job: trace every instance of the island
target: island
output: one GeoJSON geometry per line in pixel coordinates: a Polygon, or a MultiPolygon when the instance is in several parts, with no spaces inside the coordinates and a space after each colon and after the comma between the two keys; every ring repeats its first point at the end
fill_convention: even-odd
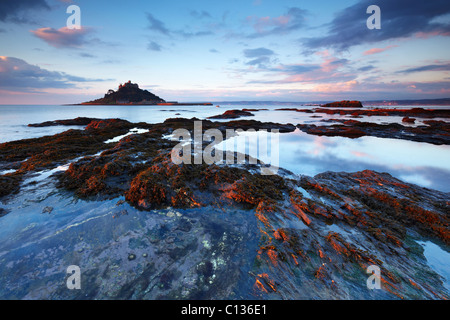
{"type": "Polygon", "coordinates": [[[117,91],[111,89],[101,98],[91,101],[81,103],[76,105],[212,105],[212,103],[198,102],[184,102],[180,103],[176,101],[166,101],[152,93],[147,90],[140,89],[138,83],[132,83],[130,79],[129,81],[123,84],[120,84],[117,91]]]}

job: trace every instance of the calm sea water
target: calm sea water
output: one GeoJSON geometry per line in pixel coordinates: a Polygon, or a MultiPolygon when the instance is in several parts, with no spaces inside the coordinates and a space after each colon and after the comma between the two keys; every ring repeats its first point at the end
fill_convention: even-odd
{"type": "MultiPolygon", "coordinates": [[[[353,139],[338,137],[322,137],[310,135],[297,130],[293,133],[279,134],[279,165],[297,174],[313,175],[327,171],[338,171],[353,172],[368,169],[380,172],[387,172],[404,181],[450,193],[450,146],[438,146],[430,144],[394,139],[387,139],[368,137],[353,139]]],[[[72,127],[62,126],[39,128],[28,127],[27,124],[60,119],[70,119],[78,117],[111,118],[119,118],[134,122],[160,123],[168,118],[179,117],[205,119],[210,116],[220,114],[227,110],[247,108],[258,109],[269,109],[254,112],[254,116],[247,119],[297,124],[302,123],[312,123],[323,124],[321,120],[331,118],[347,118],[344,116],[319,114],[322,118],[311,118],[312,114],[275,110],[281,108],[314,108],[298,104],[286,105],[235,105],[205,106],[70,106],[36,105],[18,106],[6,105],[0,106],[0,143],[9,141],[55,134],[72,128],[79,129],[83,127],[77,126],[72,127]]],[[[358,120],[382,123],[401,123],[402,117],[377,117],[371,116],[358,120]]],[[[251,147],[247,146],[247,152],[251,152],[251,147]]],[[[409,108],[413,106],[401,106],[401,108],[409,108]]],[[[421,125],[420,119],[415,125],[421,125]]],[[[235,140],[239,142],[239,136],[235,140]]]]}

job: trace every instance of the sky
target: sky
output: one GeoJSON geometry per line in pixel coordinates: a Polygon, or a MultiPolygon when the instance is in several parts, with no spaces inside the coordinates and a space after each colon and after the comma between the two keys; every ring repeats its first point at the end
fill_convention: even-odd
{"type": "Polygon", "coordinates": [[[0,0],[0,104],[54,104],[77,103],[102,97],[110,89],[117,90],[119,84],[130,81],[168,101],[195,102],[234,101],[280,101],[303,102],[311,101],[421,99],[450,97],[450,2],[446,0],[346,0],[338,1],[244,0],[134,1],[95,0],[0,0]],[[369,29],[366,21],[372,22],[373,11],[366,12],[370,4],[380,7],[380,29],[369,29]],[[72,12],[66,13],[69,5],[76,5],[80,10],[80,29],[70,29],[72,12]]]}

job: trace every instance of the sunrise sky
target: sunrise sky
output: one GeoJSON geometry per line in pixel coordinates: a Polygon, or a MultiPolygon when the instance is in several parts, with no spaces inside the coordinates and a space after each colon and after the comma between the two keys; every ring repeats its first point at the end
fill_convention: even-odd
{"type": "Polygon", "coordinates": [[[228,101],[251,100],[310,101],[347,99],[368,100],[445,98],[450,96],[450,2],[446,0],[387,0],[379,1],[351,0],[337,1],[241,0],[235,1],[197,0],[193,1],[37,0],[1,0],[0,5],[0,104],[49,104],[76,103],[101,97],[110,89],[116,90],[119,84],[129,80],[167,100],[188,101],[228,101]],[[81,30],[66,28],[67,6],[76,4],[81,10],[81,30]],[[381,29],[369,30],[366,25],[368,5],[377,4],[381,10],[381,29]]]}

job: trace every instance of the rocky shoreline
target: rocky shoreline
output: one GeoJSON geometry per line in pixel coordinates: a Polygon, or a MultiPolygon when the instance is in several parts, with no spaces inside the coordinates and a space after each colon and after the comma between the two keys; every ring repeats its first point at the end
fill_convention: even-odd
{"type": "Polygon", "coordinates": [[[437,145],[450,145],[450,124],[444,121],[430,120],[425,120],[423,125],[412,127],[394,123],[386,124],[379,124],[354,120],[331,119],[327,122],[336,122],[341,124],[326,125],[320,126],[312,124],[298,124],[297,127],[308,134],[330,136],[338,136],[352,138],[358,138],[364,136],[372,136],[382,138],[387,138],[400,139],[421,142],[425,142],[437,145]]]}
{"type": "MultiPolygon", "coordinates": [[[[83,245],[94,249],[77,253],[77,242],[71,238],[73,254],[53,251],[61,265],[74,258],[87,269],[88,292],[67,291],[52,275],[45,279],[46,290],[34,289],[32,296],[40,298],[137,299],[448,299],[450,295],[444,284],[445,280],[428,265],[419,241],[431,241],[450,251],[449,194],[402,182],[388,174],[368,170],[354,173],[326,172],[312,177],[295,175],[280,168],[278,175],[260,175],[257,170],[264,164],[187,164],[175,165],[171,160],[171,151],[178,142],[167,139],[177,128],[185,128],[192,132],[196,119],[174,118],[158,124],[134,123],[119,119],[79,119],[52,121],[32,126],[72,125],[79,122],[87,126],[82,130],[69,130],[54,136],[8,142],[0,145],[0,168],[17,170],[0,176],[0,199],[5,205],[0,210],[0,220],[14,214],[7,204],[23,194],[31,177],[38,172],[69,164],[67,170],[59,170],[49,177],[54,182],[53,191],[88,204],[110,205],[113,215],[101,219],[120,219],[131,229],[123,230],[120,244],[128,244],[120,252],[116,242],[108,236],[101,243],[82,240],[83,245]],[[381,270],[381,290],[369,290],[366,285],[369,265],[377,265],[381,270]],[[128,275],[119,279],[113,276],[118,268],[128,275]],[[127,135],[133,128],[146,129],[144,133],[127,135]],[[169,210],[165,219],[153,214],[169,210]],[[117,142],[107,142],[120,135],[126,135],[117,142]],[[141,255],[154,262],[142,264],[141,255]],[[137,227],[130,216],[141,222],[137,227]]],[[[292,132],[297,128],[313,134],[336,134],[350,137],[401,132],[398,138],[409,139],[408,131],[402,126],[372,126],[363,122],[353,121],[325,128],[308,125],[276,124],[249,120],[218,122],[203,120],[203,131],[214,128],[224,132],[228,129],[278,129],[282,132],[292,132]]],[[[0,277],[5,285],[0,297],[30,297],[30,293],[21,292],[13,280],[28,272],[25,262],[0,251],[0,277]],[[5,268],[10,263],[22,268],[5,268]]],[[[448,144],[448,124],[439,122],[429,122],[430,130],[421,127],[428,140],[448,144]]],[[[93,224],[91,230],[85,229],[85,239],[94,239],[95,232],[108,233],[104,226],[99,232],[93,224]]],[[[62,208],[36,209],[40,213],[53,214],[62,208]]],[[[31,263],[38,269],[43,267],[45,256],[31,263]]],[[[68,237],[68,232],[60,232],[57,237],[68,237]]],[[[32,288],[36,285],[32,278],[27,284],[32,288]]]]}

